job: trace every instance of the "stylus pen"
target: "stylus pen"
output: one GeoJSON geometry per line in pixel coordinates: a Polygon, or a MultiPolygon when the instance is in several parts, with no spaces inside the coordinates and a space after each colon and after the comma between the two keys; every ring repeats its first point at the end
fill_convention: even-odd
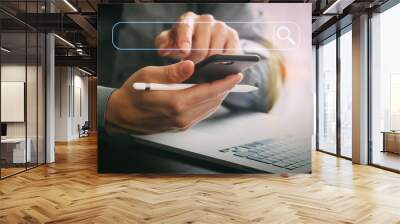
{"type": "MultiPolygon", "coordinates": [[[[189,88],[197,84],[169,84],[149,83],[142,83],[136,82],[138,83],[133,83],[132,87],[136,90],[161,90],[165,91],[174,90],[180,90],[189,88]]],[[[249,85],[239,84],[240,85],[236,85],[228,92],[249,92],[254,91],[258,89],[258,87],[253,86],[249,85]]]]}

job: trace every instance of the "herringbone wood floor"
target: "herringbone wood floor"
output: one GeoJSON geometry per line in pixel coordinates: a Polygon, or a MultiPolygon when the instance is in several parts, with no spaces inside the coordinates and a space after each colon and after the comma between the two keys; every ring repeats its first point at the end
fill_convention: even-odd
{"type": "Polygon", "coordinates": [[[287,177],[278,175],[251,175],[164,177],[148,176],[137,176],[122,174],[96,174],[96,144],[94,136],[83,140],[64,144],[57,144],[57,163],[40,167],[7,179],[0,181],[0,223],[178,223],[374,223],[400,223],[400,175],[375,168],[366,166],[353,165],[348,161],[318,152],[313,152],[313,175],[295,175],[287,177]]]}

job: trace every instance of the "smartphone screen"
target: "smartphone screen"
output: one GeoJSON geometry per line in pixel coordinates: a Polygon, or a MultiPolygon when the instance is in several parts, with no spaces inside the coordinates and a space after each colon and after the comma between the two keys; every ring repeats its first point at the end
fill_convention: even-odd
{"type": "Polygon", "coordinates": [[[218,55],[213,55],[196,64],[194,73],[189,79],[184,82],[189,83],[196,83],[211,82],[216,80],[225,78],[226,76],[243,72],[250,67],[254,65],[259,62],[260,58],[256,55],[220,55],[216,54],[218,55]]]}

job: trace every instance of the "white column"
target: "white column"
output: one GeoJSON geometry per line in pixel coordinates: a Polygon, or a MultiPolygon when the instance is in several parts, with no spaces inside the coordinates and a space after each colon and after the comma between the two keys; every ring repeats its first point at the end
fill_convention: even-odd
{"type": "Polygon", "coordinates": [[[352,37],[352,47],[353,45],[352,54],[352,62],[353,66],[352,92],[353,97],[352,104],[352,159],[354,163],[363,164],[368,164],[368,15],[362,15],[361,16],[353,20],[352,29],[353,32],[352,37]]]}
{"type": "MultiPolygon", "coordinates": [[[[55,45],[54,34],[50,33],[46,35],[46,163],[50,163],[55,162],[55,146],[54,142],[55,128],[55,45]]],[[[50,1],[46,1],[47,12],[54,12],[54,6],[50,1]]]]}
{"type": "Polygon", "coordinates": [[[47,88],[46,95],[46,141],[47,145],[46,152],[46,163],[51,163],[55,161],[55,147],[54,143],[55,125],[55,55],[54,51],[55,46],[54,41],[54,34],[47,34],[46,39],[47,50],[46,55],[47,64],[46,71],[46,84],[47,88]]]}

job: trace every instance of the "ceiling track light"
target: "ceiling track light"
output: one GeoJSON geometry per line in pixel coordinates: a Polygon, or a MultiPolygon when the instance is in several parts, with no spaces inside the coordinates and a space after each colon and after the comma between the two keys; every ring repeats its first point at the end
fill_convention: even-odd
{"type": "Polygon", "coordinates": [[[12,51],[4,47],[1,47],[1,51],[8,53],[9,53],[11,52],[12,51]]]}
{"type": "Polygon", "coordinates": [[[93,74],[83,69],[78,67],[78,70],[84,73],[85,74],[89,75],[90,76],[94,75],[93,74]]]}
{"type": "Polygon", "coordinates": [[[54,34],[54,36],[63,42],[67,45],[73,48],[76,48],[75,45],[68,41],[62,37],[56,34],[54,34]]]}
{"type": "Polygon", "coordinates": [[[63,0],[66,5],[75,12],[79,12],[78,11],[68,0],[63,0]]]}
{"type": "Polygon", "coordinates": [[[337,0],[331,4],[328,8],[324,10],[322,14],[325,15],[338,15],[343,13],[343,10],[353,3],[356,0],[337,0]]]}

